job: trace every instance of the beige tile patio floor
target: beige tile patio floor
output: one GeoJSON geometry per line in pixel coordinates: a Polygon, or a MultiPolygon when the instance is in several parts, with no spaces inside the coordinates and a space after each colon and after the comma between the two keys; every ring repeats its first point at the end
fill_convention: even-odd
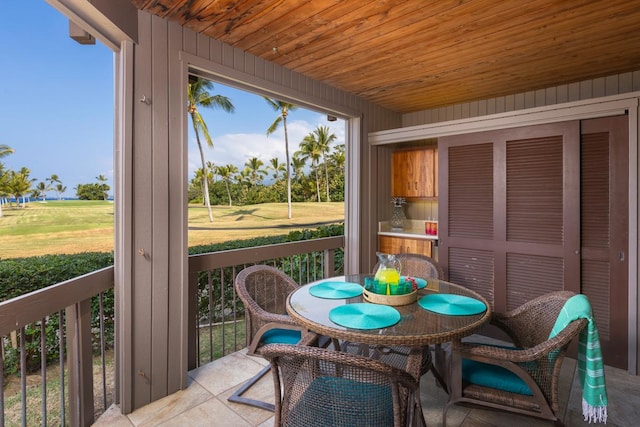
{"type": "MultiPolygon", "coordinates": [[[[141,408],[126,416],[120,414],[118,406],[112,406],[94,425],[99,427],[164,426],[255,426],[262,427],[273,426],[274,420],[272,413],[264,410],[228,402],[227,397],[245,381],[260,370],[266,363],[263,359],[246,355],[245,350],[230,355],[189,372],[189,383],[188,388],[141,408]]],[[[621,370],[607,367],[605,371],[609,401],[609,419],[606,426],[629,427],[640,425],[640,377],[632,376],[621,370]]],[[[526,427],[549,426],[554,424],[542,420],[474,407],[465,407],[457,405],[448,410],[447,425],[467,427],[510,426],[526,427]]],[[[575,374],[576,360],[566,358],[562,370],[562,381],[560,393],[564,424],[568,427],[590,425],[583,421],[581,413],[581,389],[575,374]]],[[[428,426],[442,426],[442,409],[447,400],[447,394],[440,388],[436,387],[434,378],[429,372],[421,379],[421,396],[424,414],[428,426]]],[[[269,373],[248,392],[247,396],[273,402],[273,384],[269,373]]]]}

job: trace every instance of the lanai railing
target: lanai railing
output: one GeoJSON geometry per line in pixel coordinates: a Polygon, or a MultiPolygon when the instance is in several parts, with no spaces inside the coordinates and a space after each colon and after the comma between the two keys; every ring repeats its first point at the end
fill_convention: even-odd
{"type": "Polygon", "coordinates": [[[3,345],[0,354],[0,389],[5,392],[0,394],[0,425],[90,425],[96,415],[102,413],[113,400],[113,388],[108,386],[107,375],[112,375],[107,366],[107,342],[113,342],[113,310],[105,311],[104,299],[107,294],[111,295],[114,284],[113,266],[103,269],[20,296],[0,303],[0,335],[3,345]],[[19,386],[15,387],[10,382],[12,370],[18,370],[19,386]],[[94,375],[94,353],[99,354],[99,375],[94,375]],[[39,376],[39,391],[27,383],[39,376]],[[58,372],[54,375],[48,375],[57,364],[58,372]],[[94,388],[94,376],[100,379],[94,388]],[[18,393],[9,393],[12,388],[17,388],[18,393]],[[97,408],[93,403],[97,397],[97,408]],[[112,327],[104,327],[107,322],[112,327]]]}
{"type": "MultiPolygon", "coordinates": [[[[113,296],[114,276],[113,267],[109,267],[0,303],[0,336],[3,345],[0,354],[0,386],[6,393],[0,393],[0,427],[7,425],[90,425],[114,401],[112,344],[113,340],[113,296]],[[15,381],[12,370],[17,370],[18,386],[15,381]],[[35,379],[39,386],[27,384],[35,379]],[[54,376],[50,374],[52,368],[57,370],[54,376]],[[16,389],[16,393],[7,392],[12,388],[16,389]]],[[[191,256],[189,260],[189,307],[190,311],[189,344],[189,369],[193,368],[245,347],[243,309],[234,292],[233,282],[237,273],[248,265],[265,264],[275,266],[291,276],[300,284],[343,273],[344,236],[338,236],[191,256]]]]}
{"type": "Polygon", "coordinates": [[[198,255],[189,257],[189,295],[197,298],[191,298],[189,310],[190,316],[188,357],[190,370],[203,364],[246,347],[243,308],[235,293],[233,283],[238,272],[249,265],[264,264],[273,266],[288,274],[300,285],[323,278],[343,274],[343,260],[344,236],[338,236],[309,240],[198,255]]]}

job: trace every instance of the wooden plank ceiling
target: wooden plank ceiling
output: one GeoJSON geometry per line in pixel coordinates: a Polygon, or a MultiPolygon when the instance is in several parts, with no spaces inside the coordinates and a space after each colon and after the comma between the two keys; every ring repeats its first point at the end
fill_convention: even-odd
{"type": "Polygon", "coordinates": [[[240,49],[346,91],[393,110],[404,113],[545,88],[625,72],[640,70],[640,0],[347,0],[131,0],[139,8],[173,21],[240,49]]]}

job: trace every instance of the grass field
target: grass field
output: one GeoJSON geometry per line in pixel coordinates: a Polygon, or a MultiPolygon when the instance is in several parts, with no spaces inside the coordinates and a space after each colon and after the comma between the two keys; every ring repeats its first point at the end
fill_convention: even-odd
{"type": "MultiPolygon", "coordinates": [[[[92,251],[112,251],[114,239],[114,204],[109,201],[64,201],[32,202],[21,208],[3,206],[3,217],[0,217],[0,259],[52,254],[73,253],[92,251]]],[[[293,218],[287,219],[287,203],[272,203],[237,207],[219,206],[213,207],[214,222],[210,223],[206,207],[199,205],[190,205],[188,209],[188,226],[189,246],[213,243],[271,235],[285,234],[290,231],[308,228],[315,228],[320,225],[344,221],[344,204],[340,202],[308,203],[294,203],[292,208],[293,218]]]]}

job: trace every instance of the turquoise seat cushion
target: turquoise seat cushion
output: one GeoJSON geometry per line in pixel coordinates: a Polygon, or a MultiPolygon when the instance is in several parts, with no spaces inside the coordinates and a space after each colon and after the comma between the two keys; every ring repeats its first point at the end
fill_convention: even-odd
{"type": "Polygon", "coordinates": [[[499,366],[484,363],[472,360],[462,359],[462,377],[464,381],[483,386],[520,394],[532,396],[533,394],[525,382],[512,372],[499,366]]]}
{"type": "Polygon", "coordinates": [[[263,334],[260,342],[264,345],[265,344],[289,344],[293,345],[297,344],[301,340],[302,336],[301,332],[295,330],[283,329],[275,328],[270,330],[263,334]]]}
{"type": "Polygon", "coordinates": [[[289,427],[338,426],[350,427],[365,426],[369,427],[380,426],[388,427],[393,425],[393,411],[392,392],[390,386],[355,381],[350,379],[325,376],[314,379],[301,398],[295,405],[284,425],[289,427]]]}

